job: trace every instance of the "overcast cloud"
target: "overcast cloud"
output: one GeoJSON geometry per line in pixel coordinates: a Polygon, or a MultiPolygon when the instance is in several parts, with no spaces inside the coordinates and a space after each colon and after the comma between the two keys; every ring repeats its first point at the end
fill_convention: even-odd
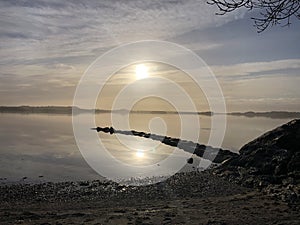
{"type": "Polygon", "coordinates": [[[300,25],[296,23],[288,28],[275,27],[261,34],[257,34],[248,15],[245,11],[235,12],[222,17],[214,15],[216,8],[208,5],[203,1],[187,0],[149,1],[145,0],[129,1],[116,0],[96,1],[61,1],[57,0],[47,1],[43,0],[31,1],[1,0],[0,5],[0,105],[72,105],[73,94],[77,83],[86,68],[99,56],[113,47],[126,43],[141,40],[150,39],[171,41],[185,46],[194,51],[207,62],[220,80],[228,106],[228,110],[300,110],[299,74],[300,64],[300,25]]]}

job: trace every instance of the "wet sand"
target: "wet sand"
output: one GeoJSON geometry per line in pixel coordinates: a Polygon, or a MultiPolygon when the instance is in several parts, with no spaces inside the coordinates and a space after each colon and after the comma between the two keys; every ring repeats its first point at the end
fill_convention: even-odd
{"type": "Polygon", "coordinates": [[[146,186],[133,186],[121,185],[111,182],[89,181],[57,183],[47,183],[31,185],[22,184],[0,187],[0,209],[1,224],[300,224],[300,214],[298,205],[290,205],[286,202],[264,194],[257,190],[245,188],[214,175],[208,171],[177,174],[163,182],[146,186]]]}

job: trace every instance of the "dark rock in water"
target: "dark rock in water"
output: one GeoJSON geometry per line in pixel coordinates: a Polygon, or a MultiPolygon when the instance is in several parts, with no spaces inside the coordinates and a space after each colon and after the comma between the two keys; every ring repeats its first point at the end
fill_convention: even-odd
{"type": "Polygon", "coordinates": [[[113,127],[99,127],[95,128],[92,128],[92,130],[96,130],[97,132],[101,132],[113,134],[119,134],[136,136],[144,138],[148,138],[157,141],[159,141],[164,144],[169,146],[176,147],[185,151],[196,155],[203,158],[211,161],[215,163],[221,163],[233,157],[237,154],[230,151],[212,147],[186,140],[182,140],[178,138],[171,137],[148,133],[132,130],[131,131],[121,130],[114,129],[113,127]]]}
{"type": "Polygon", "coordinates": [[[213,160],[214,163],[222,163],[236,156],[237,154],[228,150],[219,149],[219,150],[213,160]]]}
{"type": "Polygon", "coordinates": [[[192,164],[193,164],[193,158],[189,158],[188,160],[187,158],[187,163],[192,164]]]}
{"type": "Polygon", "coordinates": [[[300,172],[300,120],[292,120],[292,121],[264,134],[256,139],[248,143],[240,149],[240,154],[231,158],[226,161],[216,169],[216,173],[222,176],[228,177],[233,180],[237,181],[242,184],[249,187],[257,187],[270,189],[269,185],[276,186],[277,189],[285,189],[289,184],[294,186],[288,188],[294,199],[296,194],[299,198],[300,172]]]}

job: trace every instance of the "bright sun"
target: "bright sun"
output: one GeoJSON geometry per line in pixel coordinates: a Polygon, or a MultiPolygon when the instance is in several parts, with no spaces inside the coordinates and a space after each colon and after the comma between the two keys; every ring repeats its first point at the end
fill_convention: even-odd
{"type": "Polygon", "coordinates": [[[140,150],[139,150],[135,153],[138,158],[143,158],[144,156],[144,152],[140,150]]]}
{"type": "Polygon", "coordinates": [[[139,64],[137,65],[136,66],[135,71],[136,79],[138,80],[143,79],[148,77],[148,70],[147,66],[146,66],[143,64],[139,64]]]}

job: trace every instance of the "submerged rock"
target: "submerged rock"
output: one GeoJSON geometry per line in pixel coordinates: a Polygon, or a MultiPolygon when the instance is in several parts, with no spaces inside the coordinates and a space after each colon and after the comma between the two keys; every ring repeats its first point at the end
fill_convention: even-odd
{"type": "Polygon", "coordinates": [[[193,158],[189,158],[188,160],[187,158],[187,163],[192,164],[193,164],[193,158]]]}

